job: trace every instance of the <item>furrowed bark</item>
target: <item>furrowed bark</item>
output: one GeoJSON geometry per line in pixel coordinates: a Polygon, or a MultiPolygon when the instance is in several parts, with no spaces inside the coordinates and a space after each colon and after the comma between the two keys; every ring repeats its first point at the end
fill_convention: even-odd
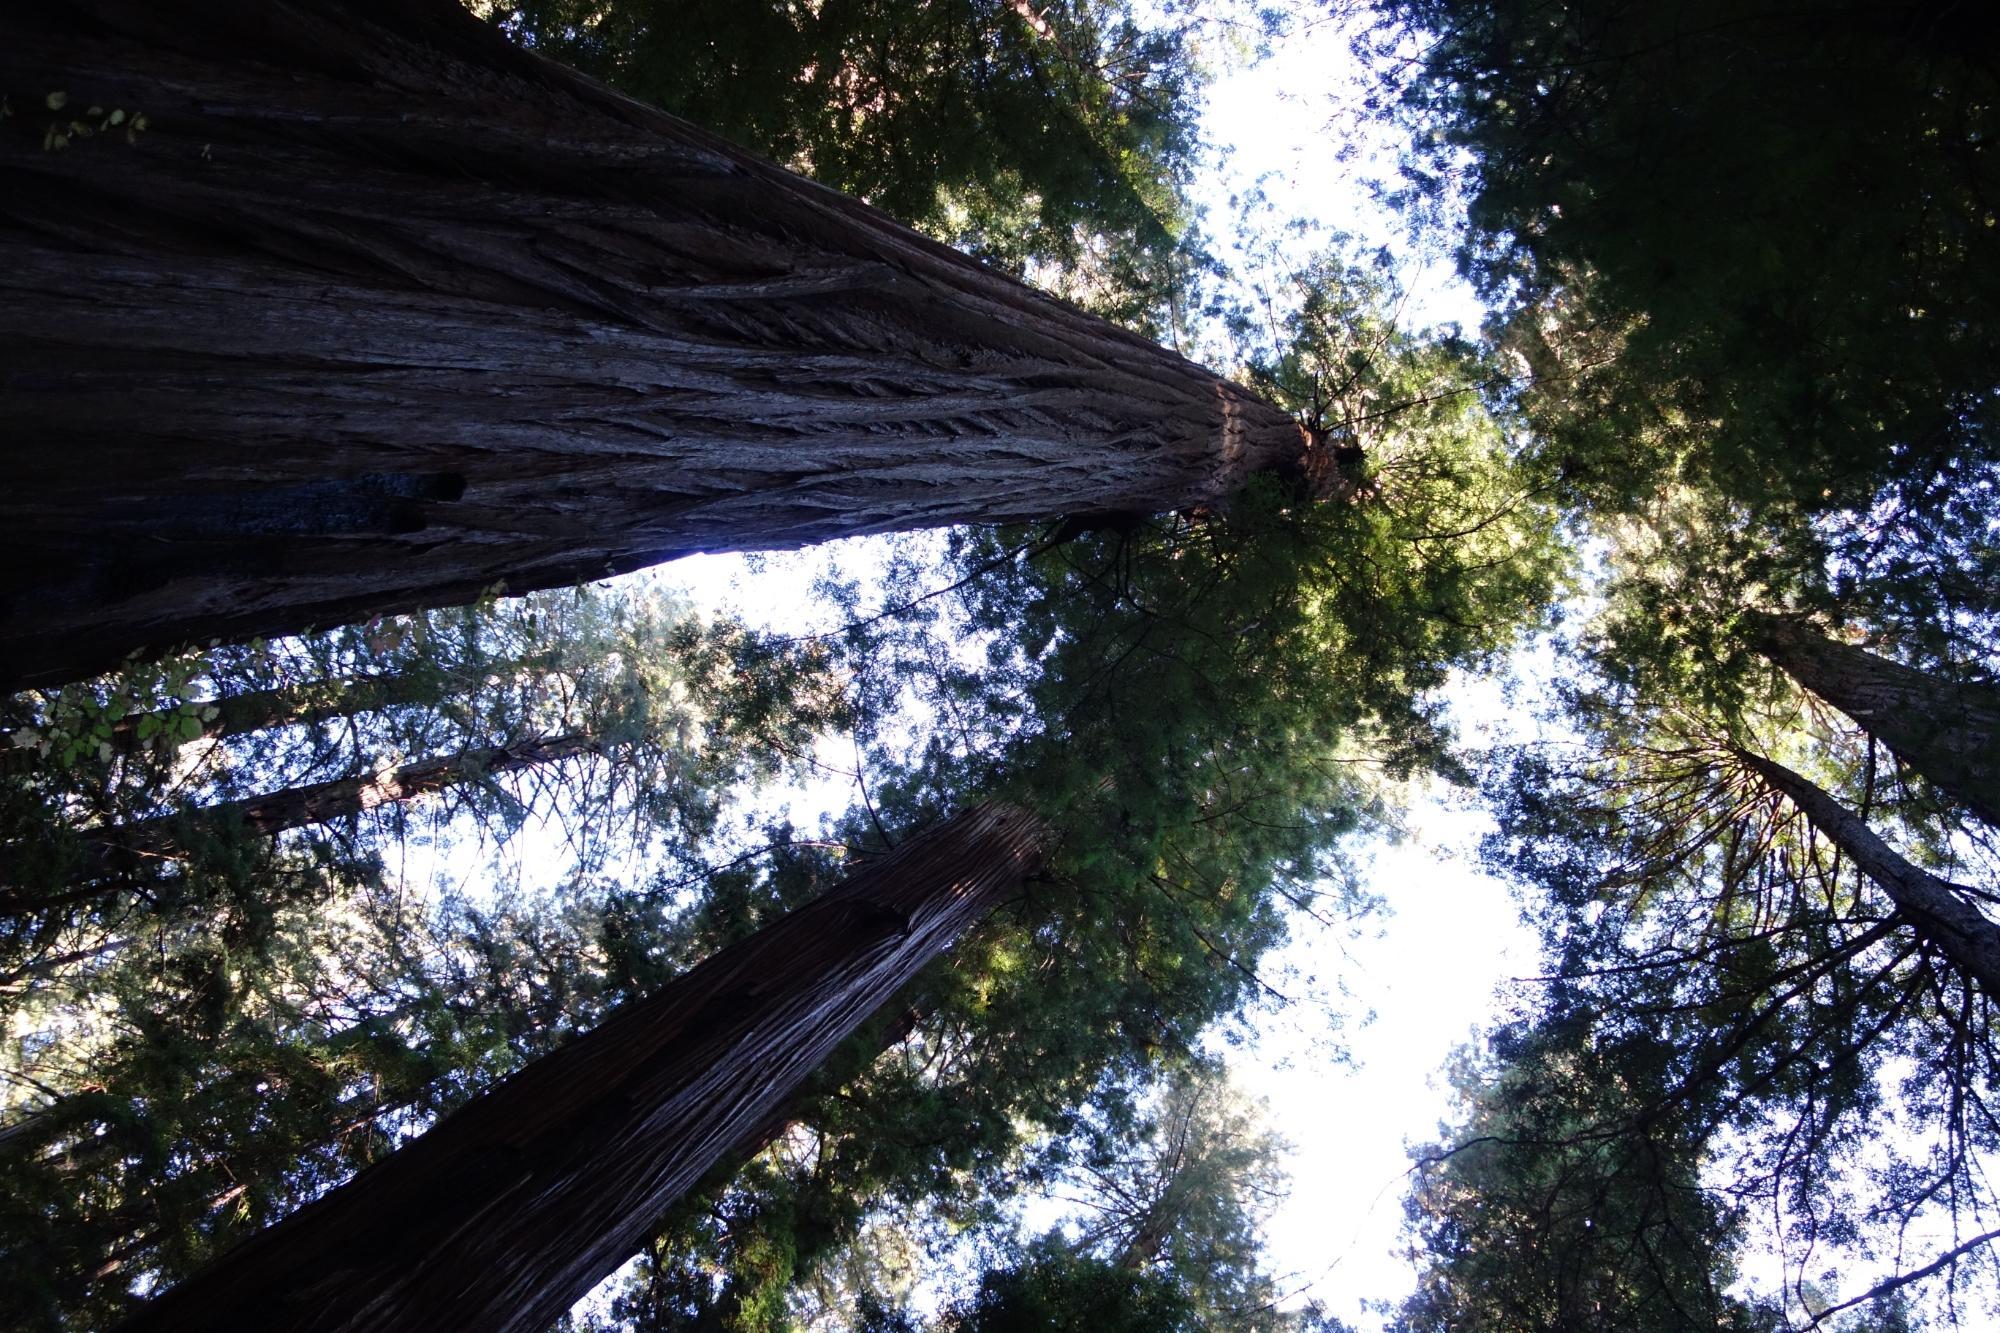
{"type": "Polygon", "coordinates": [[[1759,755],[1737,750],[1738,758],[1801,811],[1809,822],[1885,892],[1919,935],[1945,955],[1964,975],[1992,995],[2000,995],[2000,927],[1971,905],[1963,888],[1919,868],[1895,852],[1858,817],[1820,787],[1792,769],[1759,755]]]}
{"type": "Polygon", "coordinates": [[[990,803],[974,808],[900,847],[818,900],[713,957],[648,999],[624,1006],[594,1031],[520,1071],[375,1167],[224,1257],[217,1265],[145,1307],[125,1327],[128,1333],[247,1328],[319,1333],[324,1330],[541,1330],[640,1247],[652,1223],[718,1159],[752,1134],[839,1042],[964,930],[1017,888],[1042,857],[1049,833],[1036,816],[990,803]]]}
{"type": "Polygon", "coordinates": [[[0,122],[0,401],[12,476],[0,499],[0,684],[48,684],[112,666],[126,654],[216,636],[248,636],[596,578],[698,551],[780,548],[886,530],[1215,506],[1260,471],[1284,474],[1309,492],[1335,484],[1337,470],[1284,412],[1170,352],[1009,280],[864,208],[521,49],[444,0],[50,0],[0,9],[0,82],[17,114],[0,122]]]}
{"type": "Polygon", "coordinates": [[[1849,716],[1911,768],[1983,820],[2000,828],[2000,689],[1991,684],[1949,681],[1826,637],[1798,618],[1759,614],[1751,619],[1753,640],[1759,651],[1806,689],[1849,716]]]}
{"type": "MultiPolygon", "coordinates": [[[[601,742],[588,735],[562,735],[509,745],[485,747],[371,773],[279,790],[265,795],[224,802],[183,813],[79,832],[80,855],[69,873],[72,880],[93,881],[155,861],[185,859],[203,833],[222,834],[239,829],[256,836],[272,836],[284,830],[346,818],[386,804],[408,800],[455,786],[476,775],[511,771],[556,762],[599,750],[601,742]]],[[[58,895],[60,899],[17,899],[0,889],[0,913],[28,910],[80,900],[77,894],[58,895]]],[[[23,850],[20,844],[0,845],[0,885],[17,880],[23,850]]]]}

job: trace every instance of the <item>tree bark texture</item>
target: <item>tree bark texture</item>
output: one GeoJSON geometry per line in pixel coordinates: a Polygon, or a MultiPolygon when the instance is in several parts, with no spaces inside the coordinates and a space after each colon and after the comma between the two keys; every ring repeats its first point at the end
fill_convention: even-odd
{"type": "Polygon", "coordinates": [[[623,1007],[589,1034],[518,1072],[347,1185],[302,1209],[140,1311],[127,1333],[244,1328],[297,1331],[543,1330],[579,1297],[638,1250],[655,1219],[718,1159],[748,1138],[837,1044],[965,929],[1016,889],[1041,858],[1048,833],[1039,819],[1017,808],[990,804],[973,808],[857,873],[824,897],[712,957],[653,996],[623,1007]]]}
{"type": "Polygon", "coordinates": [[[1846,714],[1916,772],[1986,822],[2000,828],[2000,688],[1985,683],[1949,681],[1826,637],[1796,617],[1757,615],[1751,623],[1757,649],[1807,690],[1846,714]]]}
{"type": "Polygon", "coordinates": [[[125,654],[220,636],[263,634],[612,575],[695,551],[777,548],[905,528],[1212,506],[1267,470],[1314,489],[1336,473],[1284,412],[1148,341],[1047,298],[865,208],[521,49],[447,0],[48,0],[0,8],[0,82],[16,114],[0,123],[0,416],[11,478],[0,494],[0,684],[48,684],[112,666],[125,654]]]}
{"type": "Polygon", "coordinates": [[[1809,822],[1884,891],[1920,936],[1990,995],[2000,996],[2000,926],[1971,905],[1967,891],[1914,865],[1894,851],[1857,816],[1819,786],[1796,771],[1762,756],[1740,751],[1737,757],[1803,813],[1809,822]]]}
{"type": "MultiPolygon", "coordinates": [[[[601,749],[598,739],[583,735],[560,735],[507,745],[483,747],[399,766],[210,805],[182,813],[81,831],[76,836],[82,853],[70,872],[71,879],[87,882],[126,872],[154,861],[185,859],[203,834],[223,835],[238,829],[265,838],[289,829],[351,817],[377,807],[444,790],[480,775],[512,771],[565,760],[601,749]]],[[[107,884],[94,891],[31,899],[16,897],[0,887],[0,913],[26,911],[78,901],[116,886],[107,884]]],[[[0,886],[17,882],[23,844],[0,844],[0,886]]]]}

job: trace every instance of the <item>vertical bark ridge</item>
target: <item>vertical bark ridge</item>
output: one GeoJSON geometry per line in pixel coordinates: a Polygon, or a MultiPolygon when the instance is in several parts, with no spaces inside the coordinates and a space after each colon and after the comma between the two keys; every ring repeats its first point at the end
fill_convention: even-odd
{"type": "Polygon", "coordinates": [[[124,1327],[131,1333],[244,1327],[312,1333],[330,1330],[540,1330],[639,1248],[656,1217],[723,1155],[752,1135],[838,1043],[969,926],[1015,890],[1043,856],[1050,832],[1036,816],[996,802],[971,808],[863,869],[823,897],[719,953],[645,1000],[624,1006],[593,1031],[515,1074],[347,1185],[314,1202],[145,1308],[124,1327]]]}
{"type": "Polygon", "coordinates": [[[907,528],[1212,506],[1260,471],[1324,481],[1310,441],[1286,413],[1174,354],[1005,278],[862,207],[511,45],[448,0],[54,0],[0,10],[0,83],[23,113],[0,123],[1,407],[16,445],[0,507],[0,677],[37,685],[108,667],[129,651],[221,635],[294,632],[308,625],[601,577],[699,550],[774,548],[907,528]],[[135,142],[113,129],[49,152],[42,137],[91,105],[148,117],[135,142]]]}

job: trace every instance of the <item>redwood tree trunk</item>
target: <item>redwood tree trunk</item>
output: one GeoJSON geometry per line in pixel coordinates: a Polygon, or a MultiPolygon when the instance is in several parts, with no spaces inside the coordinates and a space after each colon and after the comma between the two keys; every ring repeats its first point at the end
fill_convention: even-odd
{"type": "Polygon", "coordinates": [[[244,1328],[305,1331],[541,1330],[635,1251],[665,1207],[784,1103],[788,1094],[841,1040],[962,931],[1018,887],[1042,856],[1046,827],[1021,809],[989,804],[975,808],[907,844],[812,903],[710,959],[648,999],[624,1006],[595,1030],[517,1073],[350,1183],[261,1234],[141,1311],[127,1333],[244,1328]]]}
{"type": "Polygon", "coordinates": [[[0,499],[0,683],[46,684],[110,666],[131,650],[260,633],[596,578],[696,551],[785,547],[889,529],[1210,506],[1267,470],[1315,487],[1331,468],[1286,414],[1180,357],[1011,281],[864,208],[514,46],[447,0],[44,0],[0,7],[0,81],[16,113],[0,123],[0,417],[13,442],[0,499]]]}
{"type": "Polygon", "coordinates": [[[2000,996],[2000,926],[1973,907],[1967,890],[1929,873],[1900,856],[1867,826],[1866,822],[1802,774],[1762,756],[1739,750],[1737,757],[1800,810],[1811,824],[1887,894],[1918,934],[1989,995],[2000,996]]]}
{"type": "Polygon", "coordinates": [[[1986,822],[2000,828],[2000,689],[1990,684],[1952,682],[1828,638],[1795,617],[1757,615],[1752,623],[1757,648],[1803,687],[1845,713],[1907,765],[1986,822]]]}
{"type": "MultiPolygon", "coordinates": [[[[153,861],[185,859],[203,831],[221,834],[240,828],[255,836],[271,836],[288,829],[346,818],[386,804],[407,800],[455,786],[476,775],[511,771],[560,761],[601,749],[598,739],[583,735],[562,735],[508,745],[483,747],[391,768],[201,807],[190,811],[78,832],[83,854],[69,877],[88,882],[153,861]]],[[[0,912],[18,912],[82,901],[114,886],[36,898],[17,896],[0,887],[0,912]]],[[[24,844],[0,844],[0,886],[16,881],[24,844]]]]}

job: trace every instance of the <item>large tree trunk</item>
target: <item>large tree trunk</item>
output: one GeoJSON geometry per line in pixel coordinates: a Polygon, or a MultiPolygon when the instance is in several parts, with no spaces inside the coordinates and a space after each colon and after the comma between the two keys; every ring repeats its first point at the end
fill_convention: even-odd
{"type": "Polygon", "coordinates": [[[127,1333],[223,1329],[417,1331],[448,1329],[540,1331],[639,1248],[653,1221],[720,1157],[747,1139],[837,1044],[965,929],[1013,891],[1041,858],[1048,833],[1038,818],[1018,809],[989,803],[916,838],[826,895],[710,959],[648,999],[625,1006],[594,1031],[525,1068],[351,1182],[260,1235],[141,1311],[127,1333]]]}
{"type": "MultiPolygon", "coordinates": [[[[266,838],[288,829],[347,818],[381,806],[444,790],[480,775],[511,771],[557,762],[600,750],[602,742],[589,735],[568,734],[499,746],[481,747],[383,770],[291,788],[202,807],[186,812],[77,832],[77,853],[64,868],[68,879],[87,882],[127,873],[158,861],[186,859],[204,836],[225,836],[238,830],[266,838]]],[[[30,911],[82,901],[115,887],[116,883],[43,897],[28,897],[0,887],[0,913],[30,911]]],[[[40,850],[20,843],[0,844],[0,886],[14,886],[22,877],[19,867],[40,850]]]]}
{"type": "Polygon", "coordinates": [[[1917,867],[1895,852],[1858,816],[1802,774],[1760,755],[1738,750],[1738,758],[1801,811],[1816,830],[1841,851],[1886,894],[1919,935],[1991,996],[2000,996],[2000,924],[1988,919],[1971,904],[1969,891],[1917,867]]]}
{"type": "Polygon", "coordinates": [[[2000,689],[1990,684],[1949,681],[1825,637],[1799,618],[1758,614],[1750,622],[1757,649],[1809,691],[1845,713],[1871,735],[1883,742],[1899,759],[1985,821],[2000,828],[2000,689]]]}
{"type": "Polygon", "coordinates": [[[449,0],[48,0],[0,7],[0,81],[16,113],[0,123],[0,395],[11,477],[0,495],[0,683],[46,684],[112,665],[130,650],[261,633],[597,578],[696,551],[785,547],[889,529],[1211,506],[1266,470],[1312,488],[1332,483],[1332,467],[1282,411],[1147,341],[1027,289],[866,209],[510,44],[449,0]]]}

